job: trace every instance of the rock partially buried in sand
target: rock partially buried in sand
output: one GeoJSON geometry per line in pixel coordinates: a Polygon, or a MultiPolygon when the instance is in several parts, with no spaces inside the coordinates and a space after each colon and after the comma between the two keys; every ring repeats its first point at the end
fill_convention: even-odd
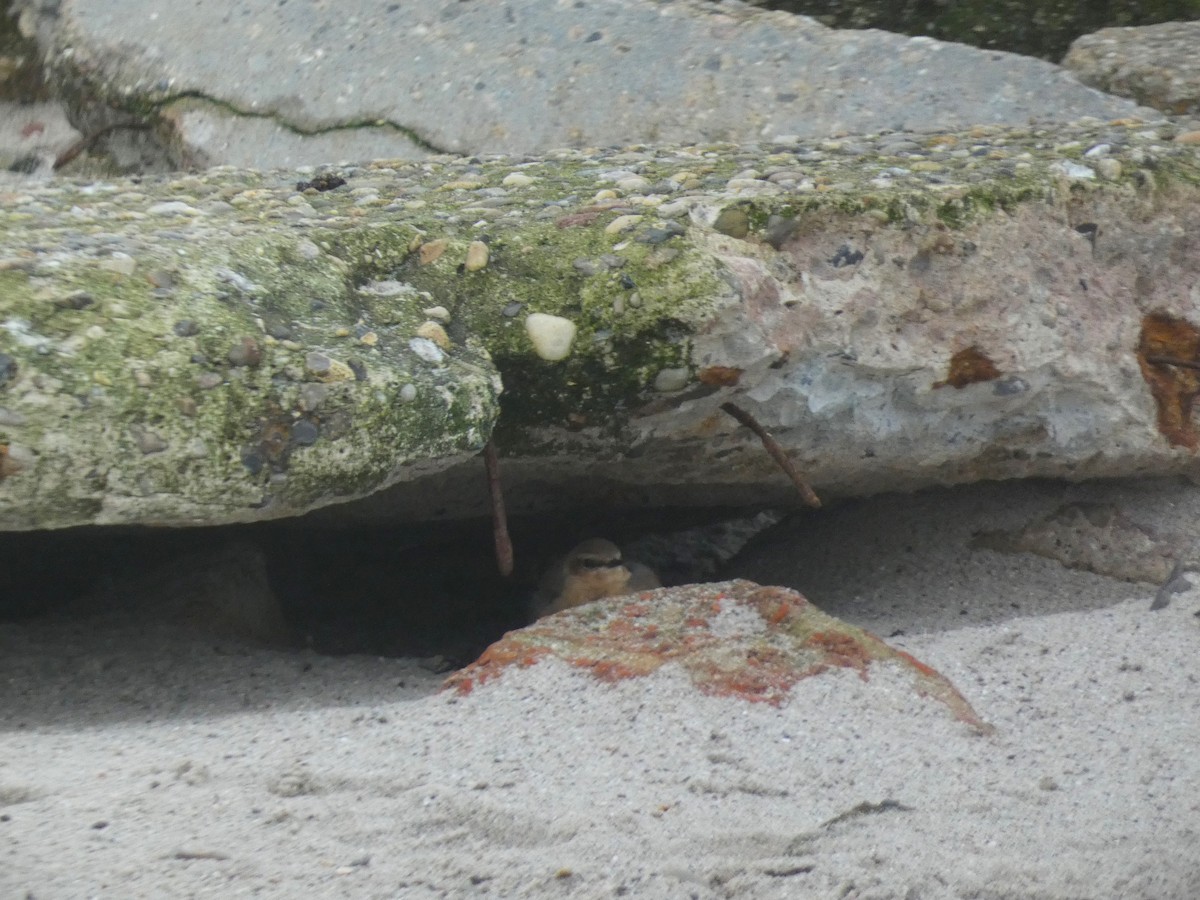
{"type": "Polygon", "coordinates": [[[566,358],[570,353],[577,329],[574,323],[563,317],[539,313],[532,313],[526,319],[526,330],[539,357],[549,361],[558,361],[566,358]]]}
{"type": "Polygon", "coordinates": [[[648,675],[670,662],[682,666],[699,690],[709,694],[739,697],[748,701],[781,704],[799,680],[833,669],[851,668],[867,681],[873,664],[891,663],[911,673],[915,692],[940,701],[958,718],[982,734],[993,730],[948,680],[907,653],[892,648],[878,637],[817,610],[798,592],[741,580],[646,591],[640,595],[599,601],[560,613],[508,634],[488,648],[477,661],[453,675],[445,685],[465,694],[513,666],[526,667],[552,656],[590,671],[598,678],[611,681],[648,675]]]}

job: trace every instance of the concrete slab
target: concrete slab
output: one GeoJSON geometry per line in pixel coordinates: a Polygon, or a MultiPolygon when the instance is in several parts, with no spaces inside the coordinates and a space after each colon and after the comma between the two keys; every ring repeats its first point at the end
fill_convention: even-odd
{"type": "Polygon", "coordinates": [[[249,130],[212,128],[212,116],[178,118],[184,150],[210,161],[283,165],[376,155],[409,156],[419,151],[532,153],[554,147],[671,141],[758,140],[775,136],[956,128],[984,123],[1024,124],[1032,120],[1110,119],[1148,114],[1133,103],[1085,87],[1064,70],[1040,60],[876,31],[834,31],[804,17],[752,9],[741,4],[650,3],[643,0],[428,2],[214,0],[203,4],[164,4],[149,0],[81,0],[61,5],[18,0],[27,29],[36,31],[57,77],[76,96],[98,98],[127,111],[152,112],[183,97],[205,98],[235,116],[268,117],[297,138],[263,143],[260,120],[249,130]],[[400,149],[363,143],[362,125],[377,123],[392,128],[400,149]]]}

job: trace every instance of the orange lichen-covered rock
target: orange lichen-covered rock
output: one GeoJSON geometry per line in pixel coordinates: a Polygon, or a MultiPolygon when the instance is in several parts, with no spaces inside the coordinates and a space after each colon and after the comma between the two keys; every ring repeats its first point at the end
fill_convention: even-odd
{"type": "Polygon", "coordinates": [[[972,345],[953,354],[950,360],[946,379],[933,383],[933,389],[949,386],[960,389],[968,385],[998,379],[1002,374],[995,364],[979,347],[972,345]]]}
{"type": "Polygon", "coordinates": [[[1193,409],[1200,390],[1200,328],[1185,319],[1159,312],[1144,316],[1137,354],[1140,370],[1156,402],[1158,429],[1171,445],[1196,450],[1200,444],[1200,437],[1192,420],[1193,409]]]}
{"type": "Polygon", "coordinates": [[[488,648],[478,660],[449,678],[446,686],[465,694],[512,666],[530,666],[547,657],[556,657],[608,681],[648,675],[670,662],[681,666],[701,691],[779,705],[799,680],[831,669],[850,668],[867,681],[872,664],[892,662],[911,672],[915,691],[943,702],[956,717],[980,731],[990,730],[954,686],[934,670],[868,632],[819,611],[796,591],[738,581],[661,589],[629,597],[608,598],[560,613],[508,634],[488,648]]]}

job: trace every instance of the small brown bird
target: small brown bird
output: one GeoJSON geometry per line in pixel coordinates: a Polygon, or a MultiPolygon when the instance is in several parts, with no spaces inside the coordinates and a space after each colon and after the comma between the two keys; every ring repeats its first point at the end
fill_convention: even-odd
{"type": "Polygon", "coordinates": [[[634,561],[623,561],[620,549],[609,540],[594,538],[583,541],[547,570],[533,599],[533,616],[539,618],[602,598],[630,594],[661,587],[658,577],[648,566],[634,561]]]}

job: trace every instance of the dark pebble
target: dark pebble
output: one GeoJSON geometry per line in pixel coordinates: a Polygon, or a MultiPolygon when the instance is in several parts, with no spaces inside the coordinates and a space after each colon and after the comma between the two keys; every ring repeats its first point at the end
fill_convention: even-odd
{"type": "Polygon", "coordinates": [[[998,396],[1010,396],[1024,393],[1029,390],[1029,384],[1023,379],[1018,376],[1010,376],[999,380],[994,383],[993,390],[994,394],[998,396]]]}
{"type": "Polygon", "coordinates": [[[168,444],[164,438],[153,430],[146,428],[138,428],[132,432],[139,451],[144,455],[149,455],[167,450],[168,444]]]}
{"type": "Polygon", "coordinates": [[[356,381],[362,382],[367,380],[367,369],[365,363],[356,358],[349,358],[346,362],[349,367],[355,374],[356,381]]]}
{"type": "Polygon", "coordinates": [[[265,464],[265,461],[261,453],[255,449],[251,449],[246,451],[242,454],[241,461],[245,468],[253,475],[258,475],[262,470],[265,464]]]}
{"type": "Polygon", "coordinates": [[[151,272],[146,276],[148,281],[154,288],[169,290],[175,286],[174,278],[171,273],[164,270],[156,270],[151,272]]]}
{"type": "Polygon", "coordinates": [[[41,161],[39,157],[35,155],[30,155],[16,160],[8,166],[8,171],[21,174],[32,174],[38,171],[41,165],[41,161]]]}
{"type": "Polygon", "coordinates": [[[0,353],[0,387],[16,376],[18,369],[18,365],[15,359],[6,353],[0,353]]]}
{"type": "Polygon", "coordinates": [[[840,268],[857,264],[863,260],[864,255],[861,251],[853,250],[847,244],[843,244],[828,262],[835,268],[840,268]]]}
{"type": "Polygon", "coordinates": [[[296,190],[301,192],[312,189],[318,192],[324,192],[332,190],[342,186],[347,183],[345,179],[335,175],[326,173],[315,176],[311,181],[301,181],[296,184],[296,190]]]}
{"type": "Polygon", "coordinates": [[[257,342],[252,337],[243,337],[228,352],[227,357],[230,363],[235,366],[257,367],[262,362],[262,352],[257,342]]]}
{"type": "Polygon", "coordinates": [[[736,207],[727,207],[719,213],[713,225],[714,229],[718,232],[737,239],[744,239],[749,232],[750,223],[748,213],[744,208],[736,207]]]}
{"type": "Polygon", "coordinates": [[[291,428],[291,439],[294,444],[302,446],[306,446],[314,444],[320,435],[320,428],[314,423],[305,419],[301,419],[294,423],[291,428]]]}
{"type": "Polygon", "coordinates": [[[517,316],[521,311],[523,307],[522,303],[514,301],[509,303],[503,308],[501,312],[504,317],[512,318],[517,316]]]}
{"type": "Polygon", "coordinates": [[[187,319],[183,319],[176,322],[173,327],[173,331],[177,336],[184,337],[194,336],[199,333],[199,327],[193,320],[187,319]]]}
{"type": "Polygon", "coordinates": [[[94,297],[85,291],[75,291],[63,297],[58,298],[54,301],[54,305],[61,309],[69,309],[80,310],[90,306],[94,303],[94,297]]]}
{"type": "Polygon", "coordinates": [[[686,233],[686,228],[680,224],[672,222],[660,227],[651,227],[636,236],[635,240],[640,243],[653,244],[660,244],[673,237],[680,236],[686,233]]]}

